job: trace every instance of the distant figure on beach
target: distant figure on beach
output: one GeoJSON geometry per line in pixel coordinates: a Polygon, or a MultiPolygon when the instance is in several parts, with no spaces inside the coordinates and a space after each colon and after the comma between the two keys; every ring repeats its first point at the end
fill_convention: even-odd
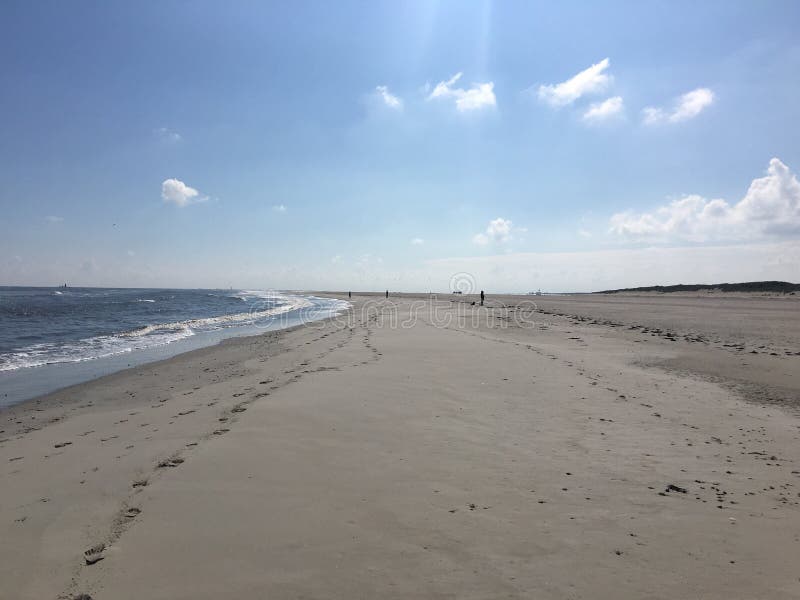
{"type": "Polygon", "coordinates": [[[352,298],[352,294],[349,290],[348,294],[348,298],[350,299],[352,298]]]}
{"type": "Polygon", "coordinates": [[[481,290],[480,295],[480,305],[483,306],[484,304],[485,295],[483,290],[481,290]]]}
{"type": "Polygon", "coordinates": [[[387,300],[389,296],[389,291],[387,290],[386,289],[385,296],[387,300]]]}

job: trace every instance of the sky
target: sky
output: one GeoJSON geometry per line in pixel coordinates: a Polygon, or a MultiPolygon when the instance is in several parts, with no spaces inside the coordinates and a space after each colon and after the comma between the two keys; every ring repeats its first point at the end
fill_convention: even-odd
{"type": "Polygon", "coordinates": [[[644,285],[781,279],[800,282],[800,3],[792,1],[648,2],[419,1],[396,2],[10,1],[0,3],[0,285],[53,285],[434,291],[586,291],[644,285]]]}

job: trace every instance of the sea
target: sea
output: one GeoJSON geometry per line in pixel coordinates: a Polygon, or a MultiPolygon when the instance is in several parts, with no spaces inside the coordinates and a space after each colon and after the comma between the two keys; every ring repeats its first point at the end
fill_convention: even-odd
{"type": "Polygon", "coordinates": [[[333,316],[349,307],[347,302],[303,294],[265,290],[160,289],[0,287],[0,407],[8,405],[126,368],[217,343],[228,337],[253,335],[263,331],[284,328],[333,316]]]}

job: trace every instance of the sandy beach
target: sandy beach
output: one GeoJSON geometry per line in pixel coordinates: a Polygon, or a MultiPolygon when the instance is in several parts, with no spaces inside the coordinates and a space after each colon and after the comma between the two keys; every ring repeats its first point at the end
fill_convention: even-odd
{"type": "Polygon", "coordinates": [[[347,598],[728,599],[800,597],[800,303],[796,297],[640,295],[489,297],[485,308],[473,304],[475,297],[354,295],[352,311],[332,320],[222,343],[69,388],[0,412],[0,599],[90,598],[94,599],[347,598]]]}

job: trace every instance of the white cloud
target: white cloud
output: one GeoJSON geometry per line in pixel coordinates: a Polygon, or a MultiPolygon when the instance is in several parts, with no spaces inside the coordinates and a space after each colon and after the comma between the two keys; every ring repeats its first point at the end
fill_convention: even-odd
{"type": "Polygon", "coordinates": [[[165,127],[161,127],[153,131],[159,139],[165,142],[172,143],[177,143],[183,140],[181,135],[177,132],[165,127]]]}
{"type": "Polygon", "coordinates": [[[337,264],[341,263],[342,259],[342,256],[340,255],[334,255],[331,259],[331,263],[333,264],[337,264]]]}
{"type": "Polygon", "coordinates": [[[287,212],[287,208],[285,205],[282,204],[278,205],[273,205],[272,210],[279,213],[283,213],[287,212]]]}
{"type": "Polygon", "coordinates": [[[501,218],[497,218],[489,223],[487,229],[487,233],[492,240],[498,243],[504,243],[511,240],[511,233],[512,221],[501,218]]]}
{"type": "Polygon", "coordinates": [[[387,86],[380,85],[376,87],[376,93],[380,96],[383,101],[385,105],[393,109],[402,110],[403,106],[403,101],[398,97],[390,93],[387,86]]]}
{"type": "Polygon", "coordinates": [[[582,96],[590,94],[594,94],[604,91],[612,80],[611,76],[605,73],[610,64],[610,60],[606,58],[582,71],[566,81],[556,84],[538,86],[538,98],[554,107],[559,107],[571,104],[582,96]]]}
{"type": "Polygon", "coordinates": [[[583,229],[578,229],[578,233],[581,237],[588,238],[592,237],[592,233],[587,230],[583,229]]]}
{"type": "Polygon", "coordinates": [[[454,98],[457,110],[460,112],[465,112],[483,108],[496,106],[496,98],[493,90],[494,86],[494,82],[480,83],[474,83],[471,88],[467,89],[457,88],[453,87],[461,77],[463,73],[459,72],[447,81],[438,83],[428,97],[428,100],[439,98],[454,98]]]}
{"type": "Polygon", "coordinates": [[[59,216],[49,215],[45,217],[45,219],[48,223],[60,223],[64,221],[64,218],[59,216]]]}
{"type": "Polygon", "coordinates": [[[479,233],[473,236],[472,240],[474,244],[483,246],[487,245],[491,242],[497,244],[503,244],[512,241],[512,221],[499,217],[490,221],[484,233],[479,233]]]}
{"type": "Polygon", "coordinates": [[[647,213],[624,212],[611,216],[611,232],[631,238],[663,240],[680,239],[692,241],[756,239],[800,234],[800,184],[789,168],[778,159],[774,158],[770,161],[766,176],[752,181],[744,198],[732,205],[722,199],[708,200],[698,195],[688,195],[647,213]]]}
{"type": "Polygon", "coordinates": [[[672,110],[667,110],[657,107],[646,107],[643,111],[643,121],[645,124],[652,125],[665,122],[672,123],[678,123],[693,118],[714,102],[714,94],[709,88],[698,88],[680,96],[676,101],[672,110]]]}
{"type": "Polygon", "coordinates": [[[607,120],[620,115],[624,108],[623,98],[619,96],[615,96],[598,103],[593,103],[583,115],[584,120],[590,122],[599,122],[607,120]]]}
{"type": "Polygon", "coordinates": [[[422,245],[424,244],[424,240],[422,238],[418,238],[418,237],[410,240],[410,244],[413,245],[422,245]]]}
{"type": "Polygon", "coordinates": [[[172,203],[179,207],[184,207],[193,204],[203,202],[207,200],[207,196],[201,196],[199,191],[187,185],[178,179],[170,178],[162,182],[162,199],[167,203],[172,203]]]}

